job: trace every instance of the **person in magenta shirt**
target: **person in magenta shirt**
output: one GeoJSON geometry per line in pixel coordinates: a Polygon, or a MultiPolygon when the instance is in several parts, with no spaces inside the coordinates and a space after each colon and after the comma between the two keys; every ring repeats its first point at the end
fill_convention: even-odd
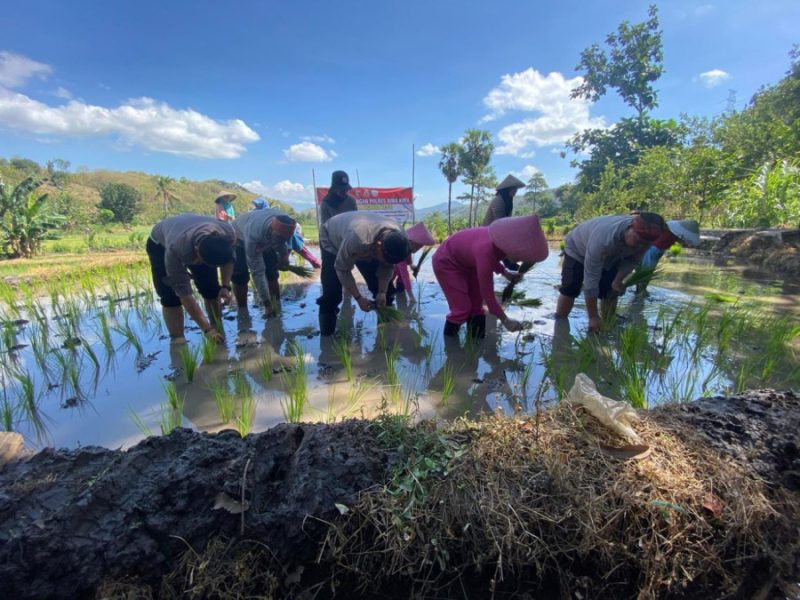
{"type": "Polygon", "coordinates": [[[487,227],[478,227],[459,231],[448,238],[435,252],[432,261],[434,272],[447,300],[450,311],[447,316],[444,331],[446,337],[457,336],[461,325],[467,322],[469,334],[476,338],[485,336],[485,315],[483,307],[484,302],[491,313],[497,317],[509,331],[519,331],[523,326],[521,322],[508,318],[495,296],[493,279],[494,273],[502,275],[510,281],[517,281],[521,276],[505,269],[500,262],[506,258],[516,261],[537,263],[545,259],[550,253],[537,216],[531,216],[501,218],[493,222],[487,227]]]}
{"type": "MultiPolygon", "coordinates": [[[[437,242],[423,223],[417,223],[405,231],[409,241],[409,246],[412,253],[416,252],[425,246],[432,246],[437,242]]],[[[396,265],[395,268],[392,281],[395,282],[395,286],[398,291],[405,291],[411,301],[415,301],[414,295],[412,289],[409,271],[409,266],[413,265],[412,255],[410,255],[406,260],[396,265]],[[396,282],[398,278],[400,285],[396,282]]]]}

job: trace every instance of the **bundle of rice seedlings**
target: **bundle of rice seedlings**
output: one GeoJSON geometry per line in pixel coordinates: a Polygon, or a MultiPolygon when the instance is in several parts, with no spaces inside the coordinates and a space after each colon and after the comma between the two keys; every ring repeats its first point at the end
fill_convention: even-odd
{"type": "Polygon", "coordinates": [[[542,300],[538,298],[525,298],[515,301],[515,305],[523,307],[538,307],[542,305],[542,300]]]}
{"type": "MultiPolygon", "coordinates": [[[[516,283],[511,282],[507,284],[502,293],[501,302],[505,303],[509,301],[512,297],[516,283]]],[[[520,266],[517,272],[518,274],[523,275],[531,269],[536,263],[523,262],[520,266]]]]}
{"type": "Polygon", "coordinates": [[[433,247],[427,246],[422,252],[416,266],[412,267],[413,276],[416,279],[421,268],[424,262],[430,253],[433,249],[433,247]]]}
{"type": "Polygon", "coordinates": [[[623,285],[626,289],[632,286],[647,286],[654,278],[659,277],[663,274],[663,271],[657,267],[650,268],[641,266],[637,268],[623,280],[623,285]]]}
{"type": "Polygon", "coordinates": [[[377,315],[380,322],[396,322],[404,319],[404,314],[399,310],[393,307],[387,306],[377,307],[379,306],[372,306],[377,315]]]}
{"type": "Polygon", "coordinates": [[[720,293],[708,293],[710,294],[705,294],[705,298],[712,301],[723,303],[733,303],[737,302],[738,298],[732,295],[720,293]]]}
{"type": "Polygon", "coordinates": [[[312,278],[314,274],[314,270],[300,265],[295,265],[291,264],[284,269],[302,278],[307,279],[312,278]]]}

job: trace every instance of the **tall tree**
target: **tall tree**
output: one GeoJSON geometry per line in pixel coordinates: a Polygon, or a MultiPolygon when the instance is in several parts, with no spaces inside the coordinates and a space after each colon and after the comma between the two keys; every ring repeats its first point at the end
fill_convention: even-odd
{"type": "Polygon", "coordinates": [[[616,33],[610,33],[606,38],[608,53],[596,43],[584,50],[576,70],[584,72],[582,83],[572,91],[571,97],[586,98],[594,102],[604,95],[609,87],[617,90],[624,102],[636,110],[640,124],[646,112],[657,106],[657,92],[652,84],[663,74],[663,59],[662,34],[660,30],[656,5],[649,5],[647,22],[632,25],[626,21],[620,24],[616,33]]]}
{"type": "Polygon", "coordinates": [[[458,143],[454,142],[446,145],[441,148],[442,155],[438,166],[448,182],[448,204],[447,227],[448,236],[452,233],[451,214],[452,185],[458,180],[462,173],[462,167],[460,163],[460,158],[462,151],[461,147],[458,143]]]}
{"type": "Polygon", "coordinates": [[[461,150],[459,156],[459,162],[462,168],[462,174],[465,183],[470,186],[470,205],[469,226],[473,227],[473,206],[475,202],[475,190],[479,185],[482,177],[486,176],[491,156],[494,150],[494,145],[491,140],[491,135],[488,131],[475,129],[468,129],[465,133],[461,142],[461,150]]]}
{"type": "Polygon", "coordinates": [[[157,176],[156,183],[156,192],[153,198],[160,199],[163,205],[163,211],[165,218],[168,214],[172,200],[178,200],[178,197],[172,192],[170,188],[174,182],[174,178],[166,176],[157,176]]]}
{"type": "Polygon", "coordinates": [[[136,189],[129,185],[120,183],[112,183],[105,186],[100,192],[101,200],[97,208],[110,210],[114,215],[115,220],[121,223],[130,223],[133,219],[134,215],[139,211],[141,199],[141,195],[136,189]]]}
{"type": "Polygon", "coordinates": [[[532,175],[525,188],[529,191],[525,195],[526,199],[530,199],[532,202],[533,213],[536,213],[537,203],[548,188],[548,185],[544,176],[541,172],[537,172],[532,175]]]}

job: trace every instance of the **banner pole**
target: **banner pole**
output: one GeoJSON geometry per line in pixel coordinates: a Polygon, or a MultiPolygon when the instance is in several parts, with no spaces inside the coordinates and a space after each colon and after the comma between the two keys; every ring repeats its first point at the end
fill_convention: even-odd
{"type": "Polygon", "coordinates": [[[321,225],[320,227],[319,205],[317,199],[317,188],[315,178],[315,172],[312,167],[312,182],[314,190],[314,197],[313,197],[315,209],[317,226],[318,228],[318,236],[321,225]]]}
{"type": "Polygon", "coordinates": [[[415,144],[412,144],[412,187],[411,185],[412,191],[412,222],[415,222],[416,218],[415,217],[415,198],[414,194],[415,182],[415,144]]]}

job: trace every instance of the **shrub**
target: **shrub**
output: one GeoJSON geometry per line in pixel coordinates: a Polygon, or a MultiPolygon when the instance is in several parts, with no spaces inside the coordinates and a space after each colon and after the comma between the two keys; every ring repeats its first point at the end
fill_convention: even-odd
{"type": "Polygon", "coordinates": [[[133,219],[134,215],[140,210],[141,198],[141,194],[134,188],[126,184],[113,183],[105,186],[101,191],[101,202],[97,205],[98,209],[111,211],[114,216],[114,220],[121,223],[130,223],[133,219]]]}

